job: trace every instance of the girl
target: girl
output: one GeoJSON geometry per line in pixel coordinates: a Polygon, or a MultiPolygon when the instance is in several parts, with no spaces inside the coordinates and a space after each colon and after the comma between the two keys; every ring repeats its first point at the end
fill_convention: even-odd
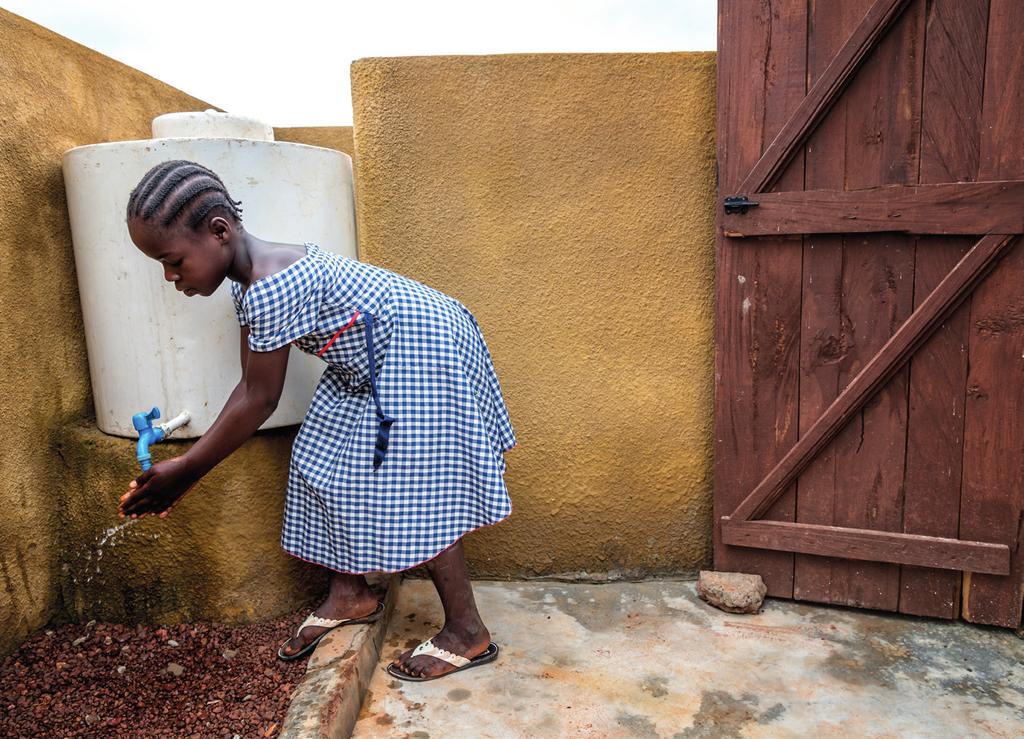
{"type": "Polygon", "coordinates": [[[313,244],[297,245],[263,241],[242,228],[241,210],[215,173],[190,161],[168,161],[150,169],[130,195],[126,221],[132,241],[146,255],[162,263],[165,278],[187,296],[209,296],[229,277],[239,324],[242,377],[212,426],[184,455],[158,463],[131,483],[119,506],[122,516],[166,515],[196,482],[252,435],[275,409],[282,389],[291,344],[322,358],[327,365],[293,445],[281,542],[287,553],[333,570],[328,597],[279,649],[278,656],[289,661],[308,654],[328,631],[340,625],[377,620],[383,608],[363,577],[369,571],[403,571],[425,562],[444,607],[445,625],[437,635],[395,660],[387,670],[400,679],[425,680],[495,660],[498,650],[477,612],[460,537],[478,527],[500,522],[512,509],[503,479],[504,453],[516,443],[490,356],[474,317],[460,302],[409,278],[325,251],[313,244]]]}

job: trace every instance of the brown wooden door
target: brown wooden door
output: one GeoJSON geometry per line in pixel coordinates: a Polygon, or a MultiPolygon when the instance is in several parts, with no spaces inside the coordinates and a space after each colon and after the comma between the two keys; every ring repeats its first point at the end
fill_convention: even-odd
{"type": "Polygon", "coordinates": [[[717,239],[715,538],[716,569],[761,573],[771,595],[1011,626],[1020,625],[1024,564],[1024,247],[1017,243],[1024,224],[1024,2],[1014,0],[719,0],[718,101],[719,226],[717,239]]]}

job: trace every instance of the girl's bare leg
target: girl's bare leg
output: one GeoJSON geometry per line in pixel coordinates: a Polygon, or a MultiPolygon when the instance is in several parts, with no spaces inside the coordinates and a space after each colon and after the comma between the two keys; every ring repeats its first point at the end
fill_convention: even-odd
{"type": "MultiPolygon", "coordinates": [[[[443,606],[445,617],[444,627],[432,640],[435,646],[468,658],[474,657],[482,653],[490,642],[490,634],[481,619],[475,603],[463,547],[460,540],[426,564],[443,606]]],[[[436,676],[456,669],[451,664],[422,654],[412,659],[412,650],[407,650],[394,663],[397,669],[418,677],[436,676]]]]}
{"type": "MultiPolygon", "coordinates": [[[[334,572],[331,577],[329,595],[314,612],[322,618],[336,619],[359,618],[370,614],[377,608],[378,598],[370,588],[364,576],[334,572]]],[[[284,643],[282,650],[287,656],[299,651],[327,629],[321,627],[307,626],[299,633],[298,638],[294,636],[284,643]]]]}

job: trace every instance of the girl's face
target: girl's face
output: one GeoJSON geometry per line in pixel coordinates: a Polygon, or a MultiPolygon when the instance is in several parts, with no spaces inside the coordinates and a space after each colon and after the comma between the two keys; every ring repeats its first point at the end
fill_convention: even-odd
{"type": "Polygon", "coordinates": [[[175,288],[188,296],[198,295],[209,296],[217,289],[228,273],[233,257],[231,238],[233,231],[224,218],[215,217],[194,232],[184,228],[159,228],[135,218],[128,222],[128,230],[133,242],[145,255],[160,262],[164,271],[164,279],[174,284],[175,288]]]}

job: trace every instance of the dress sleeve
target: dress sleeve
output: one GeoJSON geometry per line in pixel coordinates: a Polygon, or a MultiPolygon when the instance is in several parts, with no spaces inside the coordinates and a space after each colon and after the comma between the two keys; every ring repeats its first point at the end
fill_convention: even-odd
{"type": "Polygon", "coordinates": [[[244,326],[248,325],[242,302],[242,287],[240,283],[232,282],[230,290],[237,320],[240,326],[244,326]]]}
{"type": "Polygon", "coordinates": [[[297,339],[315,331],[320,301],[320,292],[315,273],[297,267],[289,273],[254,282],[245,293],[242,299],[242,310],[250,330],[248,341],[250,349],[257,352],[270,352],[285,346],[297,339]]]}

